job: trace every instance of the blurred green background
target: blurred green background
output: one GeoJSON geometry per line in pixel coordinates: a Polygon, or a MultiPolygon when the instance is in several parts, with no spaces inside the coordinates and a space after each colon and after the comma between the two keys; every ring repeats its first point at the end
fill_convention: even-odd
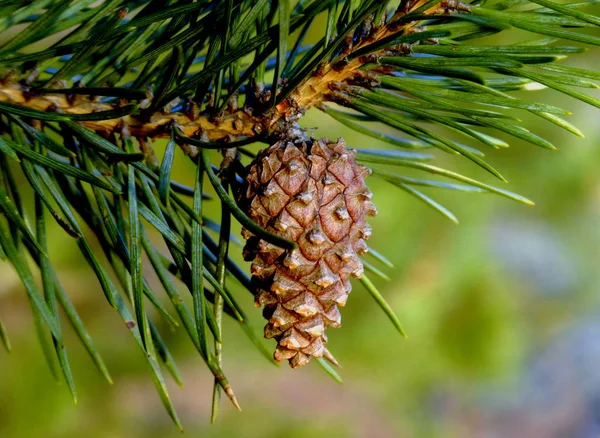
{"type": "MultiPolygon", "coordinates": [[[[461,223],[456,227],[438,213],[394,187],[371,177],[370,182],[380,214],[370,222],[375,230],[370,245],[389,258],[396,268],[380,267],[393,279],[389,282],[376,281],[409,333],[403,340],[358,281],[343,314],[343,328],[329,332],[329,347],[343,365],[344,386],[335,383],[315,364],[293,371],[284,366],[277,370],[260,355],[235,323],[225,321],[224,368],[244,410],[240,414],[225,399],[217,425],[209,425],[212,378],[183,331],[159,325],[183,373],[185,388],[168,382],[174,402],[189,437],[430,437],[590,438],[600,436],[600,145],[600,111],[552,91],[540,90],[520,97],[557,104],[575,112],[571,119],[588,136],[580,140],[548,123],[519,112],[531,130],[549,139],[561,149],[553,153],[511,139],[510,150],[488,151],[488,159],[511,183],[505,187],[536,201],[536,207],[527,207],[496,196],[432,190],[426,192],[456,213],[461,223]]],[[[25,294],[10,265],[0,264],[0,311],[14,346],[11,355],[0,349],[0,437],[5,438],[139,438],[164,438],[181,436],[164,411],[137,347],[116,313],[109,307],[96,280],[71,239],[54,227],[49,252],[61,278],[106,361],[115,383],[110,387],[97,372],[74,333],[65,322],[67,343],[79,394],[79,404],[74,407],[65,385],[52,380],[38,344],[25,294]]],[[[344,137],[352,147],[388,147],[343,127],[314,109],[301,121],[315,136],[344,137]]],[[[499,184],[466,160],[437,153],[436,164],[494,184],[499,184]]],[[[248,293],[237,289],[239,302],[244,302],[256,333],[261,335],[263,322],[248,293]]],[[[569,61],[574,66],[599,69],[600,50],[593,49],[569,61]]],[[[179,155],[174,173],[183,184],[192,182],[194,167],[179,155]]],[[[239,248],[234,245],[231,253],[242,263],[239,248]]],[[[213,218],[218,219],[218,206],[213,202],[213,218]]]]}

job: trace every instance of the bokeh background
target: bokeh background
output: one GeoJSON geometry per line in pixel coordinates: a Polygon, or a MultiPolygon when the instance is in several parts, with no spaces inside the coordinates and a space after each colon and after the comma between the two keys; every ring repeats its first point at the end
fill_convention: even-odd
{"type": "MultiPolygon", "coordinates": [[[[509,150],[487,152],[489,161],[511,182],[506,187],[537,202],[532,208],[493,195],[456,193],[435,189],[426,192],[452,210],[462,222],[457,226],[404,192],[372,177],[370,182],[380,214],[370,221],[375,231],[370,245],[394,262],[395,269],[377,265],[391,277],[389,283],[373,278],[400,317],[409,337],[403,340],[358,281],[343,314],[343,328],[329,332],[330,348],[343,365],[344,386],[333,381],[315,363],[296,371],[268,364],[234,322],[225,320],[224,368],[244,409],[240,414],[225,399],[218,423],[209,425],[212,378],[181,328],[173,332],[165,324],[160,327],[184,375],[184,389],[169,381],[171,394],[189,437],[374,437],[591,438],[600,436],[600,131],[600,111],[552,91],[542,90],[520,96],[562,106],[573,111],[572,121],[587,134],[581,140],[541,120],[519,113],[531,129],[554,142],[560,149],[554,153],[511,139],[509,150]]],[[[116,313],[109,307],[95,278],[71,239],[55,228],[50,241],[50,254],[61,278],[106,361],[115,383],[109,387],[98,373],[71,329],[65,322],[67,343],[79,394],[79,404],[74,407],[65,385],[53,381],[38,345],[25,294],[10,265],[0,263],[0,313],[14,345],[11,355],[0,349],[0,438],[164,438],[181,436],[164,411],[136,345],[116,313]]],[[[350,130],[317,111],[310,111],[302,122],[315,136],[344,137],[351,147],[389,147],[350,130]]],[[[490,177],[466,160],[438,154],[435,163],[496,185],[490,177]]],[[[234,288],[260,336],[263,322],[248,293],[234,288]]],[[[571,65],[600,69],[600,50],[593,49],[568,61],[571,65]]],[[[174,174],[183,184],[193,182],[193,166],[178,155],[174,174]]],[[[239,247],[232,246],[232,254],[241,262],[239,247]]],[[[216,202],[211,213],[219,219],[216,202]]]]}

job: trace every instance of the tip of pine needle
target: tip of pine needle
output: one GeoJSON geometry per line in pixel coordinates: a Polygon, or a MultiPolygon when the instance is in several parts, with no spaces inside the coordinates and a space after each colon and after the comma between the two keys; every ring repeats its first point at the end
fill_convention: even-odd
{"type": "Polygon", "coordinates": [[[226,394],[231,401],[234,406],[240,411],[242,411],[241,407],[231,387],[226,387],[228,388],[224,388],[224,390],[226,394]]]}
{"type": "Polygon", "coordinates": [[[316,360],[317,362],[326,373],[338,383],[343,385],[343,380],[341,377],[325,358],[317,358],[316,360]]]}
{"type": "Polygon", "coordinates": [[[340,368],[342,368],[341,364],[337,361],[335,357],[333,356],[329,350],[325,349],[323,356],[326,359],[331,363],[337,367],[340,368]]]}
{"type": "Polygon", "coordinates": [[[232,402],[237,409],[238,409],[241,413],[242,409],[235,396],[233,396],[232,401],[232,402]]]}
{"type": "Polygon", "coordinates": [[[108,371],[105,366],[102,366],[100,370],[100,372],[101,374],[109,385],[113,385],[114,383],[112,377],[108,371]]]}
{"type": "Polygon", "coordinates": [[[217,424],[216,423],[218,419],[218,408],[216,411],[213,406],[213,411],[211,415],[210,421],[211,425],[217,424]]]}

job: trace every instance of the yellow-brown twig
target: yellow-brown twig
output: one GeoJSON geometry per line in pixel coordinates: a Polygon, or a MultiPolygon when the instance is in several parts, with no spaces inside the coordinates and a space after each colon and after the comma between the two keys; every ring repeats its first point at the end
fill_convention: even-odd
{"type": "MultiPolygon", "coordinates": [[[[353,79],[366,61],[363,57],[358,57],[341,67],[334,61],[327,63],[300,84],[288,98],[274,109],[267,118],[261,118],[243,110],[235,110],[216,118],[204,113],[200,114],[186,113],[181,111],[168,113],[158,112],[146,117],[134,114],[116,119],[79,122],[84,126],[103,134],[110,134],[125,125],[132,136],[156,138],[168,137],[170,132],[169,127],[171,123],[176,123],[187,137],[201,136],[205,140],[215,142],[240,137],[252,137],[266,130],[277,129],[277,121],[300,110],[306,110],[327,100],[331,94],[330,86],[334,83],[345,83],[353,79]]],[[[0,102],[8,102],[41,111],[50,111],[67,114],[86,114],[115,109],[114,105],[100,102],[92,98],[79,97],[73,101],[63,94],[46,93],[37,95],[26,92],[21,84],[6,79],[0,86],[0,102]]],[[[413,30],[417,22],[408,22],[398,26],[396,20],[406,14],[402,13],[396,15],[390,22],[378,28],[366,39],[351,49],[349,54],[394,34],[399,35],[413,30]]],[[[425,14],[435,14],[440,8],[439,4],[427,10],[425,14]]],[[[420,0],[412,5],[409,12],[423,5],[426,1],[420,0]]],[[[385,49],[374,53],[380,55],[385,49]]]]}
{"type": "MultiPolygon", "coordinates": [[[[132,136],[157,138],[170,136],[168,126],[172,121],[180,126],[185,136],[192,136],[205,132],[207,141],[218,141],[230,136],[237,137],[256,135],[256,126],[260,123],[258,119],[241,110],[239,110],[219,119],[210,120],[206,115],[195,116],[180,111],[166,114],[157,112],[145,120],[135,115],[130,115],[116,119],[80,122],[81,124],[93,130],[106,134],[113,132],[125,125],[132,136]]],[[[0,102],[8,102],[26,107],[31,109],[68,114],[87,114],[114,109],[113,105],[107,104],[84,98],[78,99],[74,104],[63,94],[55,94],[47,93],[37,96],[29,96],[18,83],[8,83],[0,88],[0,102]]]]}

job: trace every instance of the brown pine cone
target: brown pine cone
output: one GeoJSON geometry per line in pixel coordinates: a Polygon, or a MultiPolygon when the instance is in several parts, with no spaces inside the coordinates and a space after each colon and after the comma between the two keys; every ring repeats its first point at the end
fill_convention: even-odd
{"type": "Polygon", "coordinates": [[[338,306],[344,306],[351,290],[350,275],[360,279],[364,269],[357,255],[367,252],[366,240],[371,236],[371,228],[365,221],[365,215],[375,216],[377,210],[371,201],[372,194],[363,181],[370,173],[369,169],[355,162],[355,152],[347,149],[342,138],[335,142],[322,139],[302,143],[281,141],[260,152],[250,165],[241,202],[250,218],[266,230],[298,243],[298,249],[287,250],[274,246],[244,230],[242,234],[247,241],[244,250],[244,259],[252,262],[251,271],[257,290],[255,300],[256,306],[264,306],[264,315],[268,320],[265,330],[266,339],[275,338],[278,343],[274,356],[276,361],[287,359],[293,368],[305,365],[312,357],[327,355],[325,327],[340,327],[341,317],[338,306]]]}

